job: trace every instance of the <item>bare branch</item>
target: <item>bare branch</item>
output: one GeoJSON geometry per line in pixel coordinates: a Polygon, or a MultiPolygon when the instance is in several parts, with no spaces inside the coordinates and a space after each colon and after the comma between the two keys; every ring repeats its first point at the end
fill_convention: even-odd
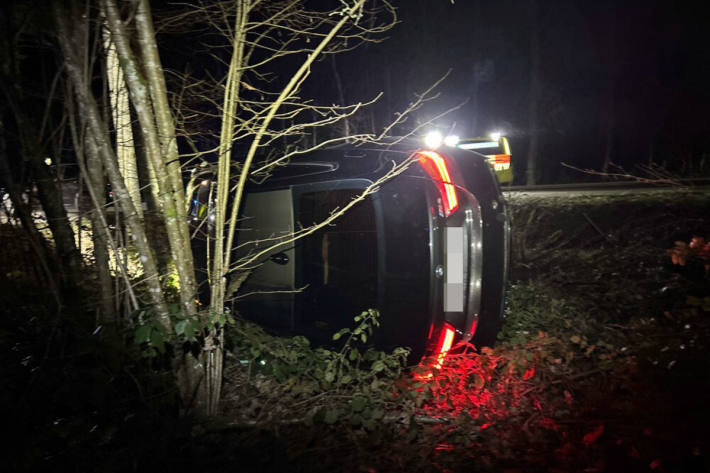
{"type": "Polygon", "coordinates": [[[564,163],[560,163],[565,167],[585,174],[616,179],[630,180],[638,183],[664,185],[677,186],[683,186],[679,178],[671,174],[663,168],[648,166],[641,166],[639,167],[642,172],[646,173],[648,177],[645,177],[629,173],[620,168],[620,172],[605,172],[592,169],[583,169],[564,163]]]}
{"type": "Polygon", "coordinates": [[[370,195],[376,193],[383,184],[402,173],[408,168],[415,159],[413,154],[403,161],[398,163],[393,161],[391,170],[371,184],[342,208],[337,208],[332,211],[329,217],[322,221],[309,227],[294,232],[277,243],[255,253],[244,257],[230,268],[230,272],[248,268],[270,253],[294,242],[317,231],[322,228],[331,224],[346,213],[353,207],[362,201],[370,195]]]}

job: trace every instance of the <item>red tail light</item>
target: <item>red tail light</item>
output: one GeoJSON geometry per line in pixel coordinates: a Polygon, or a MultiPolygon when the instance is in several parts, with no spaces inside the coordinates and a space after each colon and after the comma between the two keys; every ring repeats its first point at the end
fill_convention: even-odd
{"type": "Polygon", "coordinates": [[[421,151],[417,153],[420,156],[418,160],[427,173],[435,182],[439,190],[444,207],[444,212],[447,217],[457,209],[459,205],[456,190],[451,178],[449,170],[446,161],[443,156],[433,151],[421,151]]]}
{"type": "Polygon", "coordinates": [[[439,336],[435,352],[436,358],[435,368],[440,368],[442,363],[452,346],[454,340],[455,332],[454,328],[449,324],[445,323],[439,336]]]}
{"type": "MultiPolygon", "coordinates": [[[[444,325],[439,333],[437,342],[430,357],[427,357],[425,364],[420,364],[421,371],[415,373],[414,377],[416,380],[423,381],[433,378],[433,372],[428,368],[440,369],[445,359],[453,344],[455,336],[455,330],[449,323],[444,323],[444,325]]],[[[429,336],[431,337],[433,327],[433,323],[430,328],[429,336]]]]}

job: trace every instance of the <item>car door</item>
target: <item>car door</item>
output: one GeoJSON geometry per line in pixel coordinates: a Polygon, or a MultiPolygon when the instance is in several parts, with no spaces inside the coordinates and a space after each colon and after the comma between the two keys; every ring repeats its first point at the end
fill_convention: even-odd
{"type": "Polygon", "coordinates": [[[239,229],[237,258],[248,258],[272,248],[257,259],[250,266],[251,272],[239,292],[244,298],[241,308],[252,314],[256,314],[257,321],[279,328],[294,329],[293,311],[295,283],[295,267],[294,246],[291,242],[294,228],[292,189],[287,188],[262,192],[249,192],[246,197],[239,229]]]}

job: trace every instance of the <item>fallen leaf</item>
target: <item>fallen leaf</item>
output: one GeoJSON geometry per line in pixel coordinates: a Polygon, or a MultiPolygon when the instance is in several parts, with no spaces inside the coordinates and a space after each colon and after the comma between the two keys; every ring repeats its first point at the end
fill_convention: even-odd
{"type": "Polygon", "coordinates": [[[594,430],[588,433],[583,436],[582,441],[585,445],[590,445],[594,444],[603,433],[604,431],[604,426],[605,425],[601,424],[594,430]]]}
{"type": "Polygon", "coordinates": [[[564,392],[565,402],[569,405],[571,405],[573,402],[573,398],[570,392],[566,390],[564,392]]]}
{"type": "Polygon", "coordinates": [[[558,431],[559,429],[559,425],[552,419],[548,417],[542,417],[539,421],[539,425],[543,428],[547,429],[548,430],[558,431]]]}
{"type": "Polygon", "coordinates": [[[535,368],[534,367],[530,367],[524,372],[523,377],[524,380],[527,380],[533,377],[535,372],[535,368]]]}

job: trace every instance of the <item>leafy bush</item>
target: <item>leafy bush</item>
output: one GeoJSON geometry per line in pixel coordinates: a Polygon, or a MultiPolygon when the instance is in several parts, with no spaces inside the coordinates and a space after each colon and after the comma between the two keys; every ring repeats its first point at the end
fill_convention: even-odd
{"type": "Polygon", "coordinates": [[[333,336],[333,341],[342,342],[340,349],[312,348],[307,339],[301,336],[286,338],[272,336],[256,325],[240,320],[228,330],[233,333],[234,346],[228,357],[237,361],[225,373],[228,382],[223,401],[227,411],[245,423],[273,424],[295,422],[334,424],[337,422],[372,430],[383,417],[388,404],[393,401],[393,382],[402,375],[409,351],[400,347],[387,354],[366,345],[378,323],[378,311],[370,309],[354,317],[354,327],[342,329],[333,336]]]}
{"type": "Polygon", "coordinates": [[[667,250],[673,263],[684,267],[689,261],[692,263],[697,261],[703,264],[705,272],[710,271],[710,242],[701,237],[692,237],[689,243],[682,241],[676,241],[674,249],[667,250]]]}

